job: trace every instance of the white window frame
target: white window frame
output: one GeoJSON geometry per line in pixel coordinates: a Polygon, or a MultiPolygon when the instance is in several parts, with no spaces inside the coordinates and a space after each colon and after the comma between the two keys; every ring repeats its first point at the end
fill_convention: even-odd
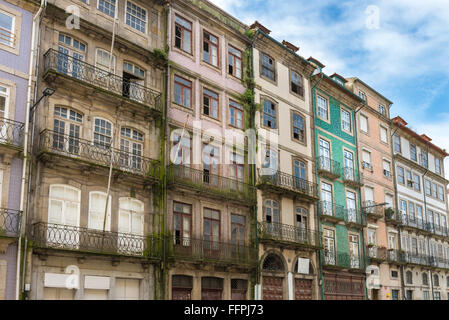
{"type": "Polygon", "coordinates": [[[118,15],[118,1],[116,0],[102,0],[105,1],[111,2],[114,1],[115,4],[114,17],[113,17],[110,15],[101,10],[100,11],[99,5],[100,7],[100,0],[97,0],[97,10],[109,17],[116,19],[118,15]]]}
{"type": "MultiPolygon", "coordinates": [[[[127,0],[126,3],[124,10],[124,24],[128,26],[134,30],[144,34],[148,34],[148,30],[149,14],[148,10],[143,7],[132,1],[127,0]],[[134,4],[137,7],[145,11],[145,32],[142,32],[142,31],[135,28],[128,24],[127,23],[128,7],[128,3],[134,4]]],[[[140,21],[141,19],[134,16],[134,17],[140,21]]]]}
{"type": "MultiPolygon", "coordinates": [[[[92,200],[93,195],[97,194],[103,196],[106,201],[107,193],[102,192],[98,191],[91,191],[89,194],[89,205],[88,224],[88,228],[90,229],[103,231],[103,227],[100,228],[102,229],[95,228],[92,224],[92,220],[91,218],[93,201],[92,200]]],[[[111,232],[111,209],[112,197],[110,194],[109,197],[107,213],[106,225],[104,230],[109,232],[110,230],[111,232]]],[[[102,216],[104,220],[104,212],[102,212],[102,216]]]]}

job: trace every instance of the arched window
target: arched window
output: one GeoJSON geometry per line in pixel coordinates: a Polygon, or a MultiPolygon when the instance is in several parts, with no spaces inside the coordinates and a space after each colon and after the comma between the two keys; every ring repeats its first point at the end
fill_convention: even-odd
{"type": "Polygon", "coordinates": [[[79,154],[79,140],[81,133],[81,126],[83,122],[83,115],[75,110],[65,107],[59,106],[54,107],[54,122],[53,147],[54,149],[63,150],[72,154],[79,154]]]}
{"type": "Polygon", "coordinates": [[[285,268],[281,258],[278,255],[274,254],[269,254],[265,259],[262,267],[263,271],[277,271],[284,272],[285,268]]]}
{"type": "Polygon", "coordinates": [[[79,226],[80,214],[80,201],[81,191],[73,187],[66,185],[50,185],[49,198],[48,221],[49,224],[54,224],[72,226],[79,226]]]}
{"type": "Polygon", "coordinates": [[[136,130],[131,128],[123,127],[121,128],[120,147],[121,153],[120,158],[120,162],[123,167],[127,169],[136,170],[141,170],[142,166],[143,147],[144,135],[136,130]]]}
{"type": "Polygon", "coordinates": [[[100,118],[95,118],[94,121],[94,145],[97,147],[104,149],[108,149],[111,147],[112,139],[112,123],[107,120],[100,118]]]}
{"type": "Polygon", "coordinates": [[[412,277],[412,273],[411,271],[407,271],[406,274],[406,283],[408,284],[412,284],[413,282],[412,277]]]}
{"type": "Polygon", "coordinates": [[[143,202],[133,198],[119,198],[119,214],[118,233],[119,231],[118,243],[119,251],[131,255],[142,255],[145,248],[145,239],[143,238],[144,232],[144,204],[143,202]]]}
{"type": "Polygon", "coordinates": [[[102,192],[93,191],[95,192],[90,192],[89,197],[89,209],[88,228],[90,229],[110,231],[111,223],[111,203],[112,199],[110,195],[109,197],[107,214],[106,225],[104,219],[105,215],[106,201],[107,193],[102,192]]]}
{"type": "Polygon", "coordinates": [[[435,286],[439,286],[439,278],[438,274],[434,274],[433,277],[433,285],[435,286]]]}
{"type": "Polygon", "coordinates": [[[422,284],[424,285],[428,285],[428,275],[425,271],[422,275],[422,284]]]}
{"type": "Polygon", "coordinates": [[[81,78],[82,74],[82,66],[81,64],[84,59],[86,52],[87,46],[79,40],[75,39],[71,36],[60,33],[59,35],[58,52],[58,72],[71,75],[76,78],[81,78]]]}

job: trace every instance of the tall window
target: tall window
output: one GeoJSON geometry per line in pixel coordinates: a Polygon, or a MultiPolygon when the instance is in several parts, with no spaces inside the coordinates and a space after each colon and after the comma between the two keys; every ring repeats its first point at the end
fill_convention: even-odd
{"type": "Polygon", "coordinates": [[[428,153],[423,151],[422,150],[421,157],[421,165],[426,168],[428,168],[428,153]]]}
{"type": "Polygon", "coordinates": [[[141,68],[137,66],[130,62],[124,61],[123,66],[123,96],[131,99],[137,101],[143,102],[145,99],[145,91],[142,87],[144,86],[145,82],[145,71],[141,68]]]}
{"type": "Polygon", "coordinates": [[[293,113],[293,125],[292,123],[293,129],[293,138],[298,141],[303,142],[305,141],[305,121],[303,117],[296,113],[293,113]]]}
{"type": "Polygon", "coordinates": [[[325,170],[330,171],[331,167],[331,157],[330,146],[330,142],[322,139],[320,138],[319,144],[320,144],[319,154],[320,156],[320,168],[325,170]]]}
{"type": "Polygon", "coordinates": [[[441,165],[441,159],[439,158],[435,158],[435,171],[436,173],[441,175],[442,174],[441,165]]]}
{"type": "Polygon", "coordinates": [[[79,113],[71,109],[63,107],[55,107],[54,112],[54,125],[53,144],[53,148],[66,151],[70,153],[77,154],[79,153],[79,145],[80,131],[81,125],[83,121],[83,116],[79,113]]]}
{"type": "Polygon", "coordinates": [[[203,37],[203,61],[215,66],[218,66],[219,62],[219,42],[218,38],[211,34],[205,31],[204,30],[203,37]]]}
{"type": "Polygon", "coordinates": [[[105,222],[105,218],[106,204],[107,194],[103,192],[90,192],[89,197],[89,211],[88,228],[90,229],[110,231],[111,221],[111,204],[112,198],[113,197],[109,196],[106,221],[105,222]]]}
{"type": "Polygon", "coordinates": [[[50,187],[49,196],[48,223],[53,224],[63,225],[70,226],[79,226],[80,215],[80,211],[81,191],[73,187],[66,185],[51,185],[50,187]]]}
{"type": "Polygon", "coordinates": [[[279,204],[277,201],[273,200],[266,200],[264,205],[265,209],[265,219],[267,223],[279,223],[279,204]]]}
{"type": "Polygon", "coordinates": [[[264,100],[264,107],[263,120],[264,126],[268,127],[272,129],[276,129],[277,127],[277,117],[276,106],[272,101],[268,100],[264,100]]]}
{"type": "Polygon", "coordinates": [[[122,127],[121,130],[120,147],[121,153],[120,155],[121,165],[127,168],[140,170],[142,167],[143,143],[143,134],[131,128],[122,127]]]}
{"type": "Polygon", "coordinates": [[[116,15],[116,0],[98,0],[98,10],[112,17],[115,17],[116,15]]]}
{"type": "Polygon", "coordinates": [[[304,96],[304,89],[303,80],[301,75],[293,71],[290,71],[290,87],[292,92],[302,97],[304,96]]]}
{"type": "Polygon", "coordinates": [[[246,218],[244,216],[233,214],[231,214],[231,242],[233,246],[233,249],[240,249],[237,247],[245,245],[244,244],[245,240],[246,218]]]}
{"type": "Polygon", "coordinates": [[[173,141],[173,145],[171,149],[172,151],[171,158],[174,159],[173,162],[178,165],[180,164],[183,165],[190,165],[191,161],[191,139],[188,135],[184,135],[181,141],[181,136],[178,134],[174,134],[173,141]]]}
{"type": "Polygon", "coordinates": [[[94,125],[94,145],[97,147],[104,149],[109,149],[111,146],[112,140],[112,125],[109,121],[102,119],[99,118],[95,118],[94,125]]]}
{"type": "MultiPolygon", "coordinates": [[[[241,183],[238,183],[238,190],[244,191],[243,190],[243,185],[241,184],[244,180],[244,157],[235,153],[231,153],[230,175],[230,177],[232,180],[236,180],[241,183]]],[[[232,189],[236,190],[235,186],[236,182],[232,181],[231,186],[235,187],[232,189]]]]}
{"type": "Polygon", "coordinates": [[[204,208],[203,231],[204,234],[205,248],[219,250],[220,232],[220,211],[215,210],[206,208],[204,208]]]}
{"type": "Polygon", "coordinates": [[[229,74],[240,79],[242,76],[242,52],[239,50],[230,45],[228,47],[228,74],[229,74]]]}
{"type": "Polygon", "coordinates": [[[401,153],[401,139],[399,135],[395,134],[393,137],[393,141],[394,149],[395,152],[401,153]]]}
{"type": "Polygon", "coordinates": [[[81,63],[84,59],[86,51],[86,45],[78,40],[74,39],[70,36],[62,34],[59,34],[58,57],[58,72],[71,75],[76,78],[80,78],[82,74],[82,67],[81,63]]]}
{"type": "Polygon", "coordinates": [[[383,160],[383,173],[385,177],[389,177],[391,176],[390,169],[390,162],[385,160],[383,160]]]}
{"type": "Polygon", "coordinates": [[[335,240],[334,231],[329,229],[325,229],[323,230],[324,244],[324,250],[325,264],[332,265],[334,265],[336,261],[335,252],[335,240]]]}
{"type": "Polygon", "coordinates": [[[0,118],[8,118],[9,108],[9,101],[10,89],[6,87],[0,85],[0,118]]]}
{"type": "Polygon", "coordinates": [[[317,109],[318,117],[324,120],[329,120],[328,110],[327,99],[326,99],[319,95],[317,95],[317,109]]]}
{"type": "Polygon", "coordinates": [[[388,143],[388,132],[387,128],[386,128],[382,126],[380,128],[380,138],[382,142],[387,143],[388,143]]]}
{"type": "Polygon", "coordinates": [[[356,195],[354,192],[348,191],[346,193],[346,200],[348,216],[348,220],[351,222],[357,222],[356,200],[356,195]]]}
{"type": "Polygon", "coordinates": [[[417,174],[413,174],[414,179],[414,183],[413,185],[415,190],[419,192],[421,191],[421,186],[420,182],[421,180],[419,175],[417,174]]]}
{"type": "Polygon", "coordinates": [[[230,125],[240,129],[243,129],[243,107],[238,103],[232,100],[229,100],[229,111],[230,125]]]}
{"type": "Polygon", "coordinates": [[[362,153],[362,164],[364,168],[366,168],[370,169],[371,167],[371,153],[365,150],[363,150],[362,153]]]}
{"type": "Polygon", "coordinates": [[[175,47],[184,51],[190,54],[192,53],[192,23],[178,16],[175,16],[175,47]]]}
{"type": "Polygon", "coordinates": [[[219,95],[205,88],[203,90],[203,114],[204,114],[213,118],[218,119],[219,115],[219,95]]]}
{"type": "Polygon", "coordinates": [[[219,169],[220,157],[218,148],[209,144],[203,146],[203,182],[208,183],[215,185],[218,185],[218,179],[219,169]]]}
{"type": "Polygon", "coordinates": [[[412,284],[413,282],[412,276],[413,278],[413,276],[411,271],[407,271],[406,274],[406,283],[408,284],[412,284]]]}
{"type": "Polygon", "coordinates": [[[181,105],[185,107],[190,108],[192,107],[192,82],[177,76],[175,76],[174,79],[174,99],[175,103],[181,105]]]}
{"type": "Polygon", "coordinates": [[[434,198],[438,198],[437,184],[436,183],[432,183],[432,195],[434,198]]]}
{"type": "Polygon", "coordinates": [[[147,11],[143,8],[129,1],[127,1],[126,14],[126,24],[139,31],[143,33],[146,33],[147,20],[147,11]]]}
{"type": "Polygon", "coordinates": [[[4,12],[0,12],[0,43],[8,46],[13,47],[15,42],[15,33],[14,35],[15,29],[14,31],[15,25],[15,17],[4,12]]]}
{"type": "Polygon", "coordinates": [[[294,176],[296,179],[296,187],[300,187],[300,185],[304,183],[304,182],[307,178],[307,168],[306,164],[302,161],[295,159],[293,162],[294,176]]]}
{"type": "Polygon", "coordinates": [[[137,253],[142,254],[145,246],[145,240],[143,239],[144,231],[144,204],[143,202],[133,198],[119,198],[119,207],[118,230],[119,233],[118,242],[119,251],[127,253],[137,253]]]}
{"type": "Polygon", "coordinates": [[[397,178],[399,183],[401,184],[405,184],[405,175],[404,168],[398,166],[397,169],[397,178]]]}
{"type": "Polygon", "coordinates": [[[273,81],[275,81],[275,61],[269,56],[264,53],[261,53],[261,75],[273,81]]]}
{"type": "Polygon", "coordinates": [[[349,244],[349,248],[350,260],[351,268],[359,268],[360,266],[359,253],[359,249],[358,236],[356,235],[349,235],[348,238],[349,244]]]}
{"type": "Polygon", "coordinates": [[[359,90],[358,94],[360,98],[364,101],[366,101],[366,95],[363,91],[359,90]]]}
{"type": "MultiPolygon", "coordinates": [[[[110,53],[105,50],[101,49],[97,49],[96,54],[96,67],[101,70],[96,70],[98,78],[102,78],[108,76],[109,72],[114,73],[115,73],[115,56],[112,56],[112,64],[111,61],[111,57],[110,53]]],[[[105,81],[107,80],[106,78],[105,81]]]]}
{"type": "Polygon", "coordinates": [[[363,115],[361,115],[360,118],[360,127],[361,131],[366,132],[364,133],[368,133],[368,117],[367,117],[363,115]]]}
{"type": "Polygon", "coordinates": [[[354,180],[354,174],[355,176],[354,167],[354,157],[353,153],[346,150],[344,150],[344,167],[345,179],[354,180]]]}
{"type": "Polygon", "coordinates": [[[383,114],[381,115],[386,115],[386,109],[384,105],[380,104],[379,103],[378,108],[379,113],[383,114]]]}
{"type": "Polygon", "coordinates": [[[351,117],[351,113],[344,109],[341,109],[341,123],[343,131],[352,132],[351,117]]]}
{"type": "Polygon", "coordinates": [[[430,196],[432,195],[431,182],[429,180],[425,180],[425,189],[426,195],[430,196]]]}
{"type": "Polygon", "coordinates": [[[321,204],[322,208],[321,209],[323,214],[330,216],[334,216],[333,207],[333,206],[332,185],[324,182],[322,182],[321,185],[321,198],[322,202],[321,204]]]}
{"type": "Polygon", "coordinates": [[[300,229],[307,229],[308,227],[308,210],[304,208],[300,207],[296,207],[296,227],[300,229]]]}
{"type": "Polygon", "coordinates": [[[444,192],[444,188],[442,186],[438,185],[438,199],[442,201],[446,200],[445,199],[444,192]]]}
{"type": "Polygon", "coordinates": [[[410,144],[410,156],[411,160],[416,161],[417,161],[417,152],[416,145],[412,144],[410,144]]]}
{"type": "Polygon", "coordinates": [[[423,272],[422,275],[422,284],[427,286],[428,284],[429,286],[428,276],[429,275],[425,272],[423,272]]]}
{"type": "Polygon", "coordinates": [[[412,172],[410,170],[406,170],[406,177],[407,183],[407,187],[411,188],[413,187],[412,172]]]}
{"type": "Polygon", "coordinates": [[[174,206],[173,211],[175,244],[180,245],[186,246],[190,246],[191,233],[192,225],[192,207],[191,205],[175,202],[174,201],[173,206],[174,206]]]}

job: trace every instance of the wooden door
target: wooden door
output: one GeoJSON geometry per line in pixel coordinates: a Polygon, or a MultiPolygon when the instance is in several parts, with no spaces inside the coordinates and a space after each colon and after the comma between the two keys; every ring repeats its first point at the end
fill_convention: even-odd
{"type": "Polygon", "coordinates": [[[295,300],[312,300],[312,280],[306,279],[295,279],[295,300]]]}
{"type": "Polygon", "coordinates": [[[268,277],[264,276],[263,279],[263,300],[283,300],[283,278],[275,277],[268,277]]]}

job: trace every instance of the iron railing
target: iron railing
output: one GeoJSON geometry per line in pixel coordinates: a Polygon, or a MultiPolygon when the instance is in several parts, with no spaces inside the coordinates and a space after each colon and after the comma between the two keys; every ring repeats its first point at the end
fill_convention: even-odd
{"type": "Polygon", "coordinates": [[[24,127],[25,127],[24,123],[19,122],[15,121],[5,118],[0,118],[0,144],[9,145],[16,147],[23,148],[24,138],[24,127]]]}
{"type": "Polygon", "coordinates": [[[41,151],[49,152],[87,161],[91,161],[98,164],[110,167],[112,155],[112,164],[113,168],[129,173],[135,174],[154,179],[159,179],[160,162],[156,160],[122,150],[116,149],[99,142],[94,142],[63,134],[48,130],[43,130],[40,135],[40,143],[41,151]]]}
{"type": "Polygon", "coordinates": [[[372,259],[381,260],[387,260],[387,248],[383,247],[371,246],[367,246],[366,249],[366,251],[368,258],[372,259]]]}
{"type": "Polygon", "coordinates": [[[291,242],[308,246],[319,247],[321,246],[320,240],[321,238],[320,233],[316,231],[307,229],[279,223],[269,223],[265,221],[259,223],[259,233],[260,237],[267,239],[271,239],[281,241],[291,242]]]}
{"type": "Polygon", "coordinates": [[[366,217],[364,213],[357,209],[345,209],[345,220],[346,222],[355,224],[363,226],[367,225],[367,221],[366,217]]]}
{"type": "Polygon", "coordinates": [[[0,236],[14,237],[18,237],[20,233],[21,227],[22,212],[21,211],[4,208],[0,208],[0,236]]]}
{"type": "Polygon", "coordinates": [[[401,217],[401,221],[402,225],[426,231],[430,231],[429,225],[426,221],[421,218],[411,216],[405,215],[407,214],[402,214],[401,217]]]}
{"type": "Polygon", "coordinates": [[[356,255],[348,253],[326,251],[326,249],[323,253],[323,257],[324,265],[350,269],[365,269],[365,259],[361,256],[356,255]]]}
{"type": "Polygon", "coordinates": [[[431,232],[437,235],[443,236],[445,237],[449,237],[449,229],[446,227],[439,225],[432,224],[428,224],[428,226],[431,232]]]}
{"type": "Polygon", "coordinates": [[[404,263],[406,262],[405,258],[405,254],[404,251],[402,251],[394,249],[388,249],[387,256],[387,261],[389,262],[404,263]]]}
{"type": "Polygon", "coordinates": [[[340,176],[341,169],[341,165],[340,163],[329,158],[327,157],[321,156],[317,158],[317,171],[320,172],[325,172],[331,175],[336,177],[340,176]]]}
{"type": "Polygon", "coordinates": [[[259,183],[267,185],[271,185],[285,189],[308,196],[314,198],[318,198],[318,188],[317,184],[308,181],[279,171],[268,169],[262,169],[268,174],[262,174],[261,168],[259,171],[259,183]]]}
{"type": "Polygon", "coordinates": [[[391,208],[386,208],[384,211],[385,217],[385,221],[386,223],[397,224],[401,224],[402,222],[401,216],[391,208]]]}
{"type": "Polygon", "coordinates": [[[106,231],[85,228],[73,226],[44,223],[37,223],[32,226],[32,236],[35,246],[41,248],[49,248],[96,253],[143,257],[149,257],[158,258],[161,254],[161,241],[156,237],[106,231]]]}
{"type": "Polygon", "coordinates": [[[181,185],[198,189],[206,193],[212,193],[213,195],[220,196],[225,198],[251,202],[256,202],[256,189],[254,186],[238,180],[208,173],[207,171],[195,169],[182,165],[176,165],[172,164],[167,169],[167,184],[176,185],[181,185]]]}
{"type": "Polygon", "coordinates": [[[252,248],[241,243],[222,242],[182,237],[169,237],[170,244],[170,251],[169,256],[175,259],[194,261],[200,261],[230,264],[247,265],[252,266],[257,264],[257,252],[255,248],[252,248]]]}
{"type": "Polygon", "coordinates": [[[384,212],[385,210],[383,205],[379,205],[379,204],[373,201],[367,200],[369,201],[364,201],[362,204],[362,212],[369,217],[376,218],[378,219],[383,217],[384,216],[384,212]]]}
{"type": "Polygon", "coordinates": [[[355,168],[348,167],[344,167],[342,170],[342,178],[344,182],[349,183],[355,185],[363,185],[363,175],[359,172],[354,169],[355,168]]]}
{"type": "Polygon", "coordinates": [[[322,201],[318,203],[318,211],[321,217],[322,216],[327,216],[334,217],[340,220],[345,221],[346,221],[346,214],[344,206],[338,205],[334,203],[325,201],[322,201]]]}
{"type": "Polygon", "coordinates": [[[160,112],[161,110],[161,93],[113,74],[75,58],[50,48],[44,55],[44,64],[45,72],[52,70],[71,77],[102,89],[113,93],[145,105],[160,112]]]}

